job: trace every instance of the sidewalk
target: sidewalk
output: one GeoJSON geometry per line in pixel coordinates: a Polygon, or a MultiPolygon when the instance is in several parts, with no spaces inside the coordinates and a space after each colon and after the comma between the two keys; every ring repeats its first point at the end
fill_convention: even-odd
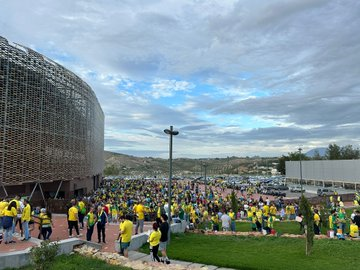
{"type": "MultiPolygon", "coordinates": [[[[202,268],[210,270],[233,270],[235,269],[229,268],[225,268],[209,265],[202,264],[189,262],[183,261],[174,260],[170,260],[171,262],[170,266],[171,265],[179,265],[187,267],[202,268]]],[[[147,262],[151,262],[151,260],[150,255],[145,254],[140,252],[134,251],[129,251],[129,259],[132,261],[138,261],[147,262]]]]}
{"type": "MultiPolygon", "coordinates": [[[[24,238],[20,236],[18,225],[16,228],[16,233],[12,236],[16,243],[6,244],[5,246],[4,241],[0,244],[0,253],[7,252],[11,252],[24,250],[33,246],[40,245],[40,241],[38,238],[39,230],[37,225],[35,225],[35,229],[31,231],[31,239],[28,241],[20,241],[24,238]]],[[[66,215],[58,214],[53,214],[53,223],[54,225],[52,235],[50,236],[50,240],[53,241],[68,239],[69,237],[68,227],[66,215]]],[[[115,252],[115,247],[114,242],[117,238],[119,233],[119,224],[109,223],[106,226],[106,243],[101,243],[102,246],[101,251],[111,252],[115,252]]],[[[92,237],[92,242],[98,243],[97,231],[95,227],[92,237]]],[[[81,236],[78,239],[86,240],[86,228],[80,231],[81,236]]],[[[144,229],[145,232],[151,228],[151,222],[145,222],[144,229]]],[[[76,235],[76,231],[75,233],[73,229],[73,235],[76,235]]],[[[134,229],[135,231],[135,224],[134,229]]]]}

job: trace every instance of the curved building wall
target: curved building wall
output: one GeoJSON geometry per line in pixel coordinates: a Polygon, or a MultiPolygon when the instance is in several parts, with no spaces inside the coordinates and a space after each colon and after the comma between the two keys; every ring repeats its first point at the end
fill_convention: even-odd
{"type": "MultiPolygon", "coordinates": [[[[86,83],[73,73],[31,49],[15,44],[11,44],[5,39],[0,36],[0,180],[5,186],[29,183],[46,183],[64,181],[73,182],[61,186],[66,191],[76,191],[78,183],[95,181],[102,174],[104,163],[103,159],[104,137],[104,115],[97,99],[91,88],[86,83]]],[[[87,190],[95,187],[95,183],[84,183],[79,186],[87,186],[87,190]]],[[[26,192],[32,189],[33,185],[27,188],[26,192]]]]}

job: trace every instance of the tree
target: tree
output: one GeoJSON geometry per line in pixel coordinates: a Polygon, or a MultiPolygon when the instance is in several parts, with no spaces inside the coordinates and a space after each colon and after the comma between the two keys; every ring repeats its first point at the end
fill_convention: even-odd
{"type": "Polygon", "coordinates": [[[105,176],[114,175],[119,175],[120,171],[120,169],[114,165],[113,165],[106,167],[104,170],[104,174],[105,176]]]}
{"type": "Polygon", "coordinates": [[[330,160],[338,160],[342,159],[346,160],[353,159],[359,159],[360,157],[360,151],[358,148],[354,149],[352,145],[348,145],[341,147],[335,144],[329,144],[329,145],[326,151],[326,158],[330,160]]]}
{"type": "Polygon", "coordinates": [[[337,160],[341,159],[341,149],[338,145],[334,144],[329,144],[329,145],[326,151],[326,158],[330,160],[337,160]]]}
{"type": "Polygon", "coordinates": [[[360,152],[358,148],[354,150],[352,145],[347,145],[343,147],[342,146],[340,151],[341,155],[341,159],[359,159],[360,155],[360,152]]]}
{"type": "Polygon", "coordinates": [[[279,172],[283,175],[287,174],[286,173],[286,167],[285,165],[286,161],[290,161],[290,158],[288,156],[284,156],[284,155],[278,159],[277,170],[279,172]]]}
{"type": "Polygon", "coordinates": [[[307,256],[311,254],[312,249],[313,245],[314,233],[314,216],[312,210],[311,211],[311,206],[309,202],[304,195],[302,195],[300,201],[300,212],[302,213],[303,217],[303,223],[305,227],[306,240],[305,253],[307,256]]]}
{"type": "Polygon", "coordinates": [[[231,205],[232,209],[235,214],[238,212],[238,203],[236,195],[233,189],[230,197],[231,201],[231,205]]]}
{"type": "Polygon", "coordinates": [[[286,173],[286,165],[285,167],[286,162],[291,160],[294,161],[299,161],[301,156],[301,160],[309,160],[309,158],[304,154],[297,151],[296,152],[292,152],[288,153],[288,156],[284,156],[284,155],[278,159],[277,169],[281,174],[285,175],[286,173]]]}

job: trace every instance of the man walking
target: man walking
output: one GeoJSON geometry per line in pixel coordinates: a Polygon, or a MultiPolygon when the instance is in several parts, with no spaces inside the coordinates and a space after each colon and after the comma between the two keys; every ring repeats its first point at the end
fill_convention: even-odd
{"type": "Polygon", "coordinates": [[[144,206],[142,202],[143,201],[139,201],[139,202],[134,208],[134,213],[136,214],[137,220],[136,218],[136,223],[135,234],[138,234],[138,230],[140,227],[140,233],[143,233],[144,222],[145,214],[144,215],[145,210],[144,206]]]}
{"type": "Polygon", "coordinates": [[[31,217],[31,207],[29,203],[28,199],[24,199],[23,204],[24,204],[24,208],[22,212],[21,217],[22,226],[24,234],[24,239],[23,237],[22,241],[26,241],[30,239],[29,224],[31,217]]]}
{"type": "Polygon", "coordinates": [[[130,245],[133,227],[133,223],[129,220],[131,219],[130,216],[126,215],[121,217],[120,230],[119,234],[118,239],[120,242],[120,248],[126,258],[128,258],[128,249],[130,245]]]}
{"type": "Polygon", "coordinates": [[[75,228],[77,234],[77,238],[81,236],[79,232],[78,221],[78,210],[75,199],[74,199],[72,200],[71,201],[71,206],[68,211],[68,217],[69,233],[69,237],[73,237],[72,234],[72,229],[75,228]]]}
{"type": "Polygon", "coordinates": [[[161,217],[161,221],[160,228],[161,236],[160,240],[159,249],[161,252],[162,253],[161,262],[168,264],[170,264],[169,258],[167,256],[167,246],[168,240],[169,226],[168,221],[167,223],[168,218],[166,214],[162,214],[161,217]]]}
{"type": "Polygon", "coordinates": [[[228,216],[227,212],[226,212],[221,216],[222,226],[223,231],[229,231],[230,229],[231,223],[231,219],[229,215],[228,216]]]}

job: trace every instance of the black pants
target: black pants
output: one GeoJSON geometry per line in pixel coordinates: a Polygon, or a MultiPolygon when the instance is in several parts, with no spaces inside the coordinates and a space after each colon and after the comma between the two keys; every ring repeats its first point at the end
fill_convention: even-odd
{"type": "Polygon", "coordinates": [[[44,227],[46,228],[42,228],[41,231],[42,235],[44,240],[48,240],[50,237],[52,233],[52,228],[50,227],[44,227]]]}
{"type": "Polygon", "coordinates": [[[160,262],[160,258],[158,256],[159,245],[155,246],[151,246],[153,247],[150,246],[150,251],[152,256],[153,261],[157,260],[155,261],[160,262]]]}
{"type": "Polygon", "coordinates": [[[101,234],[103,239],[103,243],[105,243],[105,224],[101,224],[99,221],[97,224],[98,240],[99,244],[101,241],[101,234]]]}
{"type": "Polygon", "coordinates": [[[84,219],[85,215],[80,213],[79,214],[79,218],[80,228],[84,228],[84,219]]]}
{"type": "Polygon", "coordinates": [[[314,224],[314,234],[316,235],[320,235],[320,229],[319,225],[314,224]]]}
{"type": "Polygon", "coordinates": [[[72,236],[72,229],[75,228],[77,235],[81,234],[79,232],[78,221],[68,221],[69,225],[69,235],[72,236]]]}
{"type": "Polygon", "coordinates": [[[88,227],[86,237],[87,241],[91,241],[92,236],[94,228],[94,225],[88,227]]]}

